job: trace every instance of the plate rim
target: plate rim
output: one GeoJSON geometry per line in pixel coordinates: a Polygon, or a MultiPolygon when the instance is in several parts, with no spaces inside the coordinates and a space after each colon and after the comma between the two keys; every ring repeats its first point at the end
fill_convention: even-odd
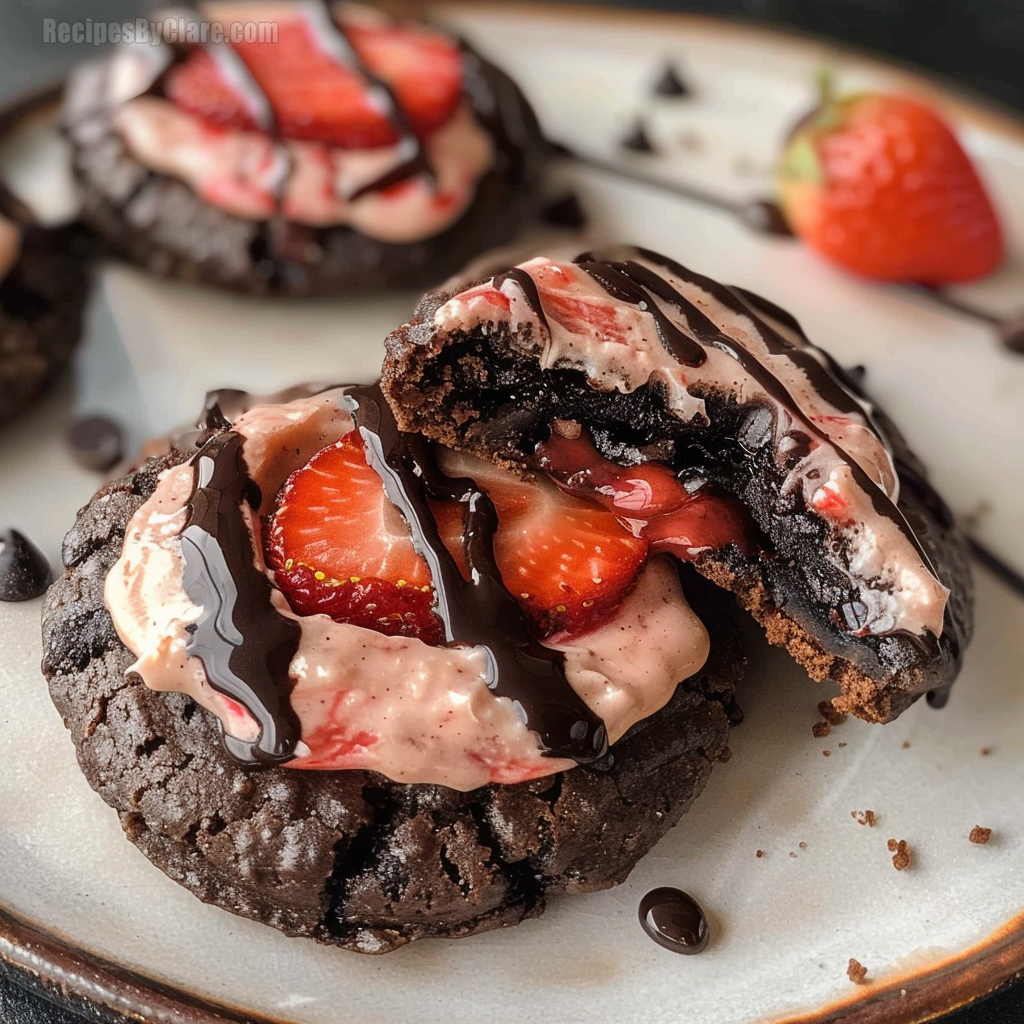
{"type": "MultiPolygon", "coordinates": [[[[108,1024],[144,1019],[148,1024],[288,1024],[285,1018],[268,1016],[205,998],[87,950],[0,904],[0,983],[6,980],[75,1013],[87,1012],[108,1024]]],[[[444,18],[444,12],[503,11],[511,9],[528,19],[555,21],[578,16],[612,25],[617,23],[684,26],[693,31],[753,39],[770,36],[787,46],[834,53],[845,61],[893,77],[916,94],[938,103],[961,121],[1018,142],[1024,141],[1024,116],[1003,101],[915,63],[799,28],[759,22],[747,18],[678,11],[615,8],[589,2],[548,4],[535,0],[488,2],[484,0],[383,0],[380,6],[395,13],[444,18]]],[[[1024,907],[990,936],[934,966],[864,986],[852,986],[851,994],[813,1011],[767,1017],[761,1024],[923,1024],[959,1010],[1015,982],[1024,982],[1024,907]]],[[[18,92],[0,106],[0,135],[13,127],[19,119],[60,100],[67,78],[18,92]]]]}

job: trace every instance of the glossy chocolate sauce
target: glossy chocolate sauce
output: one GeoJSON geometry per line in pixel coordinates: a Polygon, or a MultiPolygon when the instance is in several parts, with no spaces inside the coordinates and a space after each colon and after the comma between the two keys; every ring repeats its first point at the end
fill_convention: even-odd
{"type": "Polygon", "coordinates": [[[674,952],[689,955],[700,953],[706,947],[710,937],[710,931],[707,919],[701,907],[690,895],[676,888],[668,887],[659,887],[648,892],[641,900],[638,910],[639,921],[645,933],[659,945],[674,952]]]}
{"type": "Polygon", "coordinates": [[[368,463],[380,476],[389,499],[400,510],[409,526],[415,547],[429,564],[436,596],[436,611],[443,624],[447,643],[483,647],[488,653],[488,686],[499,697],[509,698],[520,710],[528,727],[538,734],[548,756],[568,758],[586,764],[605,756],[608,745],[604,724],[573,690],[565,675],[564,655],[535,641],[516,600],[503,585],[494,557],[493,542],[498,520],[492,503],[472,480],[447,478],[439,469],[427,443],[420,436],[401,433],[378,386],[346,388],[344,405],[353,416],[363,438],[368,463]],[[427,499],[460,501],[466,508],[463,543],[471,578],[466,582],[440,537],[427,499]]]}
{"type": "Polygon", "coordinates": [[[251,743],[224,734],[224,744],[233,757],[247,764],[277,765],[293,758],[300,735],[299,723],[287,700],[291,684],[289,670],[300,641],[300,625],[277,613],[271,602],[271,583],[256,566],[256,554],[245,517],[255,517],[262,498],[245,465],[242,436],[228,429],[208,439],[190,463],[195,477],[181,536],[184,590],[192,603],[202,608],[201,616],[188,628],[187,654],[201,660],[211,687],[242,705],[259,725],[259,736],[251,743]]]}

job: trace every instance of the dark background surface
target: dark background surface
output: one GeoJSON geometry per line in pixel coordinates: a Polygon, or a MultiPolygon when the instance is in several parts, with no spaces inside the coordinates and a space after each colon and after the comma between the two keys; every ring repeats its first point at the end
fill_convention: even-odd
{"type": "MultiPolygon", "coordinates": [[[[717,15],[820,34],[920,65],[1012,106],[1024,115],[1024,0],[741,0],[634,0],[629,6],[717,15]]],[[[136,0],[0,0],[0,99],[62,75],[76,61],[97,55],[94,46],[43,45],[43,18],[65,21],[129,19],[152,5],[136,0]]],[[[0,964],[0,1024],[80,1024],[95,1017],[73,1015],[25,989],[22,978],[0,964]]],[[[1024,979],[973,1006],[942,1019],[942,1024],[1024,1024],[1024,979]]]]}

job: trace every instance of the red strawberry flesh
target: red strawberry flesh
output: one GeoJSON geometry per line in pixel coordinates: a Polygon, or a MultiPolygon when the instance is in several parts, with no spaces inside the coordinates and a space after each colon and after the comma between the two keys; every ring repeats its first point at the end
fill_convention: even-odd
{"type": "MultiPolygon", "coordinates": [[[[400,139],[396,124],[371,82],[330,55],[304,17],[279,23],[277,40],[239,42],[234,48],[272,107],[278,134],[285,138],[356,149],[369,149],[392,145],[400,139]]],[[[413,132],[423,138],[450,120],[462,97],[462,60],[457,45],[449,38],[416,26],[396,24],[384,27],[348,25],[347,38],[369,72],[390,87],[413,132]]],[[[207,51],[196,47],[166,78],[165,93],[176,105],[212,125],[250,131],[259,130],[245,95],[229,80],[207,51]]]]}

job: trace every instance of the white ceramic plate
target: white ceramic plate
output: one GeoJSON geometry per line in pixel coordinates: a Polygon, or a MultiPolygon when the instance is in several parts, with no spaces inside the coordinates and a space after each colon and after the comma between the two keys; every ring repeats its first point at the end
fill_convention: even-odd
{"type": "MultiPolygon", "coordinates": [[[[772,1021],[917,1022],[964,1003],[1024,967],[1024,796],[1024,692],[1020,684],[1024,599],[979,567],[978,633],[946,710],[919,705],[887,728],[849,721],[822,739],[811,735],[818,701],[828,696],[778,653],[762,649],[740,699],[747,716],[695,808],[619,888],[591,896],[554,899],[541,920],[467,940],[422,942],[383,958],[364,957],[292,939],[200,903],[153,868],[121,835],[115,816],[85,784],[37,667],[39,603],[0,606],[0,957],[37,974],[49,987],[154,1021],[268,1018],[300,1024],[482,1018],[492,1023],[660,1020],[736,1024],[772,1021]],[[713,940],[703,955],[681,959],[651,943],[636,924],[639,897],[658,884],[680,886],[701,900],[713,923],[713,940]],[[914,864],[896,872],[887,839],[907,839],[914,864]],[[869,984],[854,986],[845,973],[851,956],[868,968],[869,984]],[[975,824],[994,830],[987,846],[967,841],[975,824]],[[858,824],[850,813],[872,809],[878,817],[874,828],[858,824]]],[[[869,389],[897,418],[958,512],[970,516],[976,536],[1018,571],[1024,568],[1024,484],[1018,438],[1024,391],[1024,358],[1001,349],[990,327],[906,291],[865,284],[823,265],[794,241],[754,234],[726,213],[628,178],[628,173],[699,186],[735,202],[768,193],[770,163],[785,127],[812,101],[814,69],[828,58],[846,85],[909,86],[946,106],[992,187],[1017,255],[992,279],[957,294],[997,315],[1024,305],[1024,130],[1016,122],[899,71],[805,41],[692,18],[459,5],[441,12],[516,75],[536,103],[549,135],[627,172],[625,177],[567,160],[555,167],[555,189],[576,189],[602,234],[656,248],[712,276],[761,292],[797,314],[812,337],[847,364],[864,364],[869,389]],[[649,88],[667,57],[675,58],[694,92],[689,99],[652,101],[649,88]],[[661,152],[654,156],[625,155],[614,142],[641,111],[661,152]]],[[[371,378],[380,364],[380,338],[410,312],[413,295],[306,306],[249,302],[153,281],[134,271],[111,266],[102,274],[76,384],[4,432],[0,463],[0,524],[29,532],[56,560],[62,534],[97,482],[70,463],[58,441],[69,411],[112,407],[133,421],[136,440],[192,417],[208,387],[232,384],[261,390],[304,378],[371,378]]]]}

